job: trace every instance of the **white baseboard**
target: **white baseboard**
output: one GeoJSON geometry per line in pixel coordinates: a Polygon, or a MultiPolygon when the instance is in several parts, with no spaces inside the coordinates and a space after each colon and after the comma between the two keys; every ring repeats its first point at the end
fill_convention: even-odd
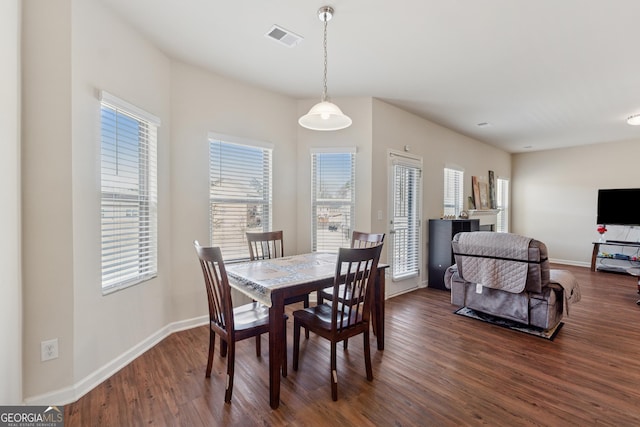
{"type": "Polygon", "coordinates": [[[583,267],[590,267],[590,263],[586,262],[577,261],[571,260],[555,259],[549,258],[549,262],[552,263],[562,264],[567,265],[583,267]]]}
{"type": "Polygon", "coordinates": [[[176,322],[169,324],[136,345],[121,355],[86,377],[75,383],[73,386],[39,395],[29,397],[24,399],[24,404],[31,405],[63,405],[75,402],[80,398],[154,346],[165,338],[173,333],[207,324],[209,320],[208,315],[195,318],[176,322]]]}

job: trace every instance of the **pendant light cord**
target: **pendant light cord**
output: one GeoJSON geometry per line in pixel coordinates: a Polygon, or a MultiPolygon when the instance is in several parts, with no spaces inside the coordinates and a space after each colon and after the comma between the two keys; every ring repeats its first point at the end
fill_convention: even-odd
{"type": "Polygon", "coordinates": [[[324,84],[323,88],[322,101],[326,101],[327,97],[327,30],[328,18],[325,11],[323,19],[324,23],[324,38],[323,42],[324,56],[324,84]]]}

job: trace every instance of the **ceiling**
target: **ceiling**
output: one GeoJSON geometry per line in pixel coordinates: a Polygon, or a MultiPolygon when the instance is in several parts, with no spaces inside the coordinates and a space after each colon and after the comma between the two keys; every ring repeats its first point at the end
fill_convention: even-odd
{"type": "Polygon", "coordinates": [[[97,0],[112,8],[169,56],[260,87],[300,99],[321,98],[323,80],[322,24],[316,13],[324,4],[334,7],[336,13],[328,25],[328,96],[333,98],[371,96],[397,106],[463,134],[513,153],[635,139],[640,139],[640,127],[625,124],[628,115],[640,113],[640,56],[632,44],[640,39],[640,0],[532,0],[402,0],[395,2],[380,0],[151,0],[97,0]],[[264,36],[275,24],[305,38],[292,49],[264,36]]]}

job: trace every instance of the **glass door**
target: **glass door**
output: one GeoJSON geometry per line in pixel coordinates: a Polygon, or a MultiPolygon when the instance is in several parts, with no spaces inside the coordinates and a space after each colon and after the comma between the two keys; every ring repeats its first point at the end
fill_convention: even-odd
{"type": "Polygon", "coordinates": [[[391,296],[415,289],[419,286],[421,278],[420,270],[421,262],[421,217],[422,159],[408,156],[403,153],[390,152],[389,159],[389,174],[390,186],[389,201],[391,216],[389,234],[390,239],[389,255],[391,280],[387,287],[387,296],[391,296]]]}

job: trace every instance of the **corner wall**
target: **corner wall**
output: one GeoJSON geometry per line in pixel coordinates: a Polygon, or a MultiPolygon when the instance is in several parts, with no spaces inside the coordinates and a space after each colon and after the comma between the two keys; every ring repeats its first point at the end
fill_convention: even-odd
{"type": "Polygon", "coordinates": [[[23,348],[23,394],[29,396],[71,385],[73,380],[73,329],[74,325],[72,221],[71,164],[71,0],[55,0],[47,1],[29,0],[22,2],[22,242],[23,317],[24,321],[23,348]],[[58,337],[59,345],[59,358],[45,362],[40,361],[40,342],[58,337]]]}
{"type": "Polygon", "coordinates": [[[0,285],[1,292],[0,303],[0,339],[3,349],[0,353],[0,376],[2,383],[0,390],[0,405],[17,405],[22,403],[22,313],[20,217],[20,68],[20,23],[21,9],[20,0],[5,0],[0,3],[0,64],[2,78],[0,80],[0,144],[0,197],[4,204],[0,210],[0,285]]]}

